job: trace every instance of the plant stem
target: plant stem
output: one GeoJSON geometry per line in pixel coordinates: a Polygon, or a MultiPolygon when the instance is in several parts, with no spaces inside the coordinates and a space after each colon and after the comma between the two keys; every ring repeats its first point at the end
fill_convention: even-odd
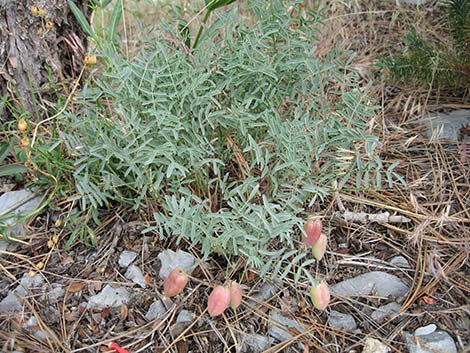
{"type": "Polygon", "coordinates": [[[204,27],[212,11],[210,10],[208,10],[205,14],[198,32],[192,47],[192,49],[195,49],[198,43],[202,33],[204,27]]]}

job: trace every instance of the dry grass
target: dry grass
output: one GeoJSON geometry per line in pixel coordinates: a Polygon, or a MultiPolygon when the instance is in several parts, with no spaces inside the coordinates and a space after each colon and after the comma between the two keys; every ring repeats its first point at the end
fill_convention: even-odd
{"type": "MultiPolygon", "coordinates": [[[[154,279],[158,278],[158,251],[175,245],[139,237],[133,230],[104,227],[97,231],[99,241],[96,253],[78,244],[68,254],[59,247],[44,251],[52,233],[58,235],[63,243],[65,234],[46,219],[37,221],[38,228],[30,230],[35,234],[26,240],[30,246],[18,245],[16,252],[0,260],[3,282],[12,286],[21,273],[31,271],[39,261],[46,261],[45,277],[52,282],[60,281],[66,285],[79,281],[86,284],[82,293],[67,293],[64,300],[54,305],[59,315],[51,319],[45,307],[33,298],[27,300],[28,308],[38,319],[40,330],[53,332],[49,340],[40,342],[20,326],[19,318],[3,320],[0,324],[0,339],[6,343],[3,352],[14,348],[35,352],[88,352],[105,351],[105,345],[113,339],[133,352],[235,352],[240,331],[264,333],[271,323],[267,313],[275,308],[308,328],[301,333],[291,329],[294,338],[271,347],[267,352],[360,352],[366,337],[374,337],[389,345],[393,352],[406,352],[402,333],[432,322],[451,333],[462,350],[470,344],[469,266],[470,237],[470,157],[462,164],[458,146],[444,143],[430,143],[422,134],[419,117],[430,111],[459,107],[470,108],[469,97],[403,85],[398,86],[374,71],[373,64],[383,55],[400,51],[400,44],[405,33],[413,28],[433,40],[442,38],[444,21],[437,4],[421,9],[407,6],[397,7],[392,0],[377,6],[377,0],[347,2],[331,1],[317,53],[321,57],[334,48],[354,51],[356,55],[354,62],[362,74],[365,84],[372,83],[371,92],[382,107],[373,125],[383,142],[382,157],[386,166],[399,161],[397,170],[407,184],[383,190],[342,191],[338,196],[344,206],[351,211],[377,213],[385,211],[412,219],[408,224],[358,224],[344,221],[339,212],[338,200],[332,197],[325,204],[315,206],[315,210],[323,214],[330,237],[329,252],[317,270],[332,284],[370,270],[392,271],[411,286],[411,291],[402,305],[402,313],[380,324],[370,318],[371,310],[383,304],[383,298],[333,298],[331,308],[354,316],[362,332],[351,332],[333,329],[326,324],[327,314],[312,310],[307,298],[306,284],[295,285],[286,280],[272,298],[266,301],[256,301],[252,292],[247,292],[241,312],[228,314],[219,320],[208,320],[204,304],[211,286],[225,278],[224,259],[214,258],[206,266],[198,268],[190,287],[165,317],[147,323],[142,318],[151,302],[158,296],[153,290],[142,291],[137,302],[109,317],[101,317],[102,313],[79,312],[79,304],[105,283],[125,282],[117,272],[116,255],[123,249],[133,248],[142,253],[141,266],[154,279]],[[196,317],[190,326],[177,334],[171,333],[175,317],[181,308],[195,312],[196,317]],[[399,269],[385,261],[396,255],[402,255],[409,261],[411,269],[399,269]],[[70,257],[74,259],[72,270],[68,270],[70,257]]],[[[246,269],[242,261],[232,265],[230,273],[244,273],[243,282],[255,289],[260,288],[256,275],[246,269]]],[[[108,223],[129,224],[124,211],[108,217],[108,223]]],[[[129,11],[129,43],[138,35],[129,11]]],[[[162,283],[153,279],[150,288],[160,289],[162,283]]]]}

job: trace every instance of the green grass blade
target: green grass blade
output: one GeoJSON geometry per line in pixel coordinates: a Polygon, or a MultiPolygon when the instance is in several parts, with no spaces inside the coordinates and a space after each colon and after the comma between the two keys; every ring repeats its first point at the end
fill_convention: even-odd
{"type": "Polygon", "coordinates": [[[92,37],[96,39],[96,35],[94,31],[86,18],[82,12],[72,0],[67,0],[67,2],[72,12],[79,23],[82,29],[87,35],[92,37]]]}

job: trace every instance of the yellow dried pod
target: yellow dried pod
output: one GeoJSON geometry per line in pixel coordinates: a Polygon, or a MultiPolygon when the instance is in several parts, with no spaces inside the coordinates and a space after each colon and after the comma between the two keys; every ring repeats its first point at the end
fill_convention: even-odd
{"type": "Polygon", "coordinates": [[[34,277],[36,275],[36,271],[32,270],[31,271],[30,270],[28,274],[29,276],[30,277],[34,277]]]}
{"type": "Polygon", "coordinates": [[[86,56],[85,56],[84,60],[84,64],[87,65],[95,65],[97,62],[97,57],[94,55],[88,55],[86,56]]]}
{"type": "Polygon", "coordinates": [[[25,119],[21,119],[19,120],[18,121],[18,129],[20,132],[24,132],[26,131],[28,127],[27,123],[25,119]]]}
{"type": "Polygon", "coordinates": [[[54,244],[53,240],[50,240],[47,242],[47,246],[49,249],[53,248],[54,244]]]}
{"type": "Polygon", "coordinates": [[[20,145],[23,147],[28,147],[30,145],[30,141],[28,137],[26,136],[24,136],[20,141],[20,145]]]}
{"type": "Polygon", "coordinates": [[[40,8],[38,8],[37,15],[42,18],[43,17],[45,16],[45,12],[44,9],[40,8]]]}
{"type": "Polygon", "coordinates": [[[47,30],[51,30],[54,26],[54,25],[51,21],[47,21],[45,24],[46,31],[47,30]]]}
{"type": "Polygon", "coordinates": [[[39,11],[38,7],[37,7],[33,5],[32,7],[31,5],[30,11],[31,9],[31,13],[33,16],[37,16],[39,15],[39,11]]]}
{"type": "Polygon", "coordinates": [[[44,33],[42,28],[38,28],[37,30],[37,34],[40,36],[44,35],[42,34],[44,33]]]}
{"type": "Polygon", "coordinates": [[[62,221],[59,217],[55,222],[55,226],[58,227],[60,227],[62,225],[62,221]]]}
{"type": "Polygon", "coordinates": [[[42,262],[39,262],[36,266],[37,269],[39,270],[43,269],[45,264],[43,263],[45,262],[40,261],[42,262]]]}

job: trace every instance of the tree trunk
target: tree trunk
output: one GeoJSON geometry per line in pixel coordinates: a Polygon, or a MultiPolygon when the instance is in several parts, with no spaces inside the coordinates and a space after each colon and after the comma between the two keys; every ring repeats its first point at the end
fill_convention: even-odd
{"type": "MultiPolygon", "coordinates": [[[[85,53],[85,36],[70,11],[66,0],[0,0],[0,92],[3,98],[6,94],[17,110],[33,114],[35,110],[34,100],[39,96],[54,99],[47,96],[51,93],[44,84],[62,82],[68,79],[76,77],[82,66],[83,57],[85,53]]],[[[76,0],[76,4],[86,13],[87,9],[85,5],[88,0],[76,0]]],[[[3,121],[6,114],[2,114],[3,121]]]]}

